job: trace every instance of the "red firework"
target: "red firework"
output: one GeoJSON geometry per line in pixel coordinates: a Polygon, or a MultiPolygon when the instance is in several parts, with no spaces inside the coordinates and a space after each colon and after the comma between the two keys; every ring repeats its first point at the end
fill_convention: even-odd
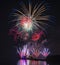
{"type": "Polygon", "coordinates": [[[41,40],[41,38],[43,34],[45,38],[45,35],[43,31],[35,33],[32,35],[32,40],[34,41],[38,41],[40,38],[41,40]]]}
{"type": "Polygon", "coordinates": [[[21,19],[20,23],[23,27],[24,23],[30,23],[31,21],[30,17],[25,16],[24,15],[21,19]]]}

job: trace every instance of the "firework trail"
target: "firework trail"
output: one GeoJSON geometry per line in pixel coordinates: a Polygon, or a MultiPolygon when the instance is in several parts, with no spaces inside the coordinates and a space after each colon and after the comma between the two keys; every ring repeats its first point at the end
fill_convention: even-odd
{"type": "Polygon", "coordinates": [[[9,22],[16,22],[15,26],[12,28],[17,27],[18,29],[18,31],[23,31],[21,30],[26,31],[28,32],[29,31],[33,32],[35,30],[40,29],[46,32],[45,28],[42,26],[48,25],[47,21],[51,21],[49,22],[53,21],[49,19],[51,17],[48,15],[42,15],[46,10],[47,9],[45,5],[45,4],[42,3],[37,5],[37,3],[33,8],[32,10],[32,6],[30,2],[29,3],[28,7],[29,5],[28,9],[24,3],[21,4],[23,5],[20,5],[22,10],[23,11],[17,10],[19,9],[14,9],[14,11],[11,15],[11,17],[15,17],[9,22]],[[44,23],[44,21],[45,21],[45,22],[44,23]]]}

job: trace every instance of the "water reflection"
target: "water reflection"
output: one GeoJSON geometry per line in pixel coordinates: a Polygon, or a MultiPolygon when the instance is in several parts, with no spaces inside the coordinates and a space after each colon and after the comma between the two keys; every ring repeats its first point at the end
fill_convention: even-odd
{"type": "Polygon", "coordinates": [[[17,64],[18,65],[50,65],[48,64],[47,63],[46,61],[41,61],[29,60],[19,60],[17,64]]]}

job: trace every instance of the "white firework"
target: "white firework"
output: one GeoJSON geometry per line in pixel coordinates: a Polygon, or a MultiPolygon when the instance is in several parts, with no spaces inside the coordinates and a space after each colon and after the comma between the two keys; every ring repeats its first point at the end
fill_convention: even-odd
{"type": "MultiPolygon", "coordinates": [[[[15,9],[15,11],[16,12],[12,13],[12,17],[13,16],[17,17],[12,20],[13,22],[16,21],[17,21],[16,25],[14,25],[18,27],[18,30],[21,30],[22,29],[26,31],[33,31],[35,29],[43,29],[41,30],[46,31],[44,27],[42,26],[45,25],[43,26],[48,25],[46,22],[43,21],[49,21],[49,17],[51,16],[47,15],[44,15],[43,17],[42,12],[43,14],[46,10],[46,6],[41,3],[42,4],[36,5],[34,6],[32,10],[32,6],[30,2],[29,1],[29,5],[28,10],[25,5],[26,4],[23,4],[21,5],[22,11],[15,9]]],[[[51,20],[50,19],[50,21],[51,21],[51,20]]]]}

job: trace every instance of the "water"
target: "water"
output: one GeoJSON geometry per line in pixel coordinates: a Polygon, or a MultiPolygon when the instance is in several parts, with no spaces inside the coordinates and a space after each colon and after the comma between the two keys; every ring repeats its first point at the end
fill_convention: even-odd
{"type": "Polygon", "coordinates": [[[48,62],[44,61],[40,61],[30,60],[19,60],[17,63],[17,65],[46,65],[50,65],[46,63],[48,62]]]}
{"type": "Polygon", "coordinates": [[[19,60],[17,63],[17,65],[60,65],[60,63],[55,62],[51,62],[47,63],[46,61],[42,61],[30,60],[19,60]]]}

